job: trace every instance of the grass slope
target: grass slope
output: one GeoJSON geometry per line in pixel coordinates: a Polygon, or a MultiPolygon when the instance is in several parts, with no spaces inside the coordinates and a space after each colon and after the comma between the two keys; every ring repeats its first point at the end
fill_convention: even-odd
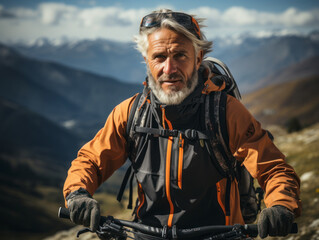
{"type": "MultiPolygon", "coordinates": [[[[299,229],[299,233],[282,238],[268,238],[266,239],[306,240],[319,238],[319,209],[318,207],[319,197],[319,123],[298,132],[287,134],[283,128],[276,126],[272,126],[268,129],[275,135],[275,143],[283,152],[287,157],[287,162],[294,167],[295,170],[301,179],[301,198],[303,206],[302,216],[296,219],[299,229]]],[[[126,205],[125,200],[122,206],[115,201],[115,197],[101,193],[94,196],[101,203],[102,215],[108,215],[113,214],[117,217],[123,219],[131,219],[130,211],[125,209],[126,205]]],[[[45,239],[47,240],[75,240],[76,232],[82,227],[77,227],[63,232],[59,232],[52,236],[45,239]]],[[[81,236],[80,239],[99,239],[93,234],[88,233],[81,236]]]]}
{"type": "Polygon", "coordinates": [[[314,125],[299,132],[295,132],[290,134],[287,134],[281,129],[270,127],[270,129],[275,135],[275,143],[278,147],[286,156],[288,163],[293,166],[301,181],[301,199],[303,208],[301,217],[297,218],[296,221],[298,223],[299,233],[295,235],[290,235],[283,238],[271,238],[273,239],[306,240],[319,238],[319,207],[318,209],[319,196],[319,123],[314,125]],[[277,134],[278,131],[282,134],[277,134]]]}
{"type": "Polygon", "coordinates": [[[290,119],[295,117],[299,119],[304,126],[313,124],[319,121],[319,80],[319,76],[315,77],[307,78],[267,87],[255,92],[248,94],[243,97],[243,102],[254,116],[261,122],[266,125],[275,124],[283,125],[290,119]]]}

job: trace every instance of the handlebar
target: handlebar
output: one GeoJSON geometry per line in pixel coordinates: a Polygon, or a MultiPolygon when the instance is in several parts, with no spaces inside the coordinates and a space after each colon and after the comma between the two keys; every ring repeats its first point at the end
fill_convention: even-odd
{"type": "MultiPolygon", "coordinates": [[[[122,220],[114,218],[110,216],[106,217],[102,215],[100,221],[100,226],[104,226],[105,223],[108,223],[110,227],[118,229],[125,227],[131,228],[142,233],[150,235],[157,237],[177,239],[175,238],[187,238],[203,236],[211,234],[220,234],[230,232],[236,230],[240,230],[243,234],[248,235],[251,237],[258,237],[258,229],[256,224],[249,224],[241,225],[237,224],[232,226],[217,225],[213,226],[206,226],[193,228],[183,229],[179,229],[174,225],[171,229],[166,226],[162,228],[148,226],[143,224],[130,221],[122,220]]],[[[58,217],[61,218],[70,219],[70,214],[67,208],[60,207],[58,213],[58,217]]],[[[292,228],[290,233],[298,233],[298,228],[296,223],[293,223],[292,228]]]]}

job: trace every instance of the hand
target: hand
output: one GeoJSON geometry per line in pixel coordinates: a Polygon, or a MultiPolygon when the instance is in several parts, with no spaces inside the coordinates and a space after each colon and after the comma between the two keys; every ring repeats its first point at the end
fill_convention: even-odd
{"type": "Polygon", "coordinates": [[[99,227],[100,215],[100,210],[99,203],[94,199],[92,197],[85,189],[81,188],[80,189],[69,194],[66,199],[67,201],[68,207],[70,214],[70,220],[76,224],[80,224],[90,228],[94,233],[98,228],[99,227]]]}
{"type": "Polygon", "coordinates": [[[259,237],[264,238],[268,236],[285,236],[289,234],[294,220],[294,213],[285,207],[278,205],[265,209],[261,212],[258,223],[258,227],[259,237]]]}

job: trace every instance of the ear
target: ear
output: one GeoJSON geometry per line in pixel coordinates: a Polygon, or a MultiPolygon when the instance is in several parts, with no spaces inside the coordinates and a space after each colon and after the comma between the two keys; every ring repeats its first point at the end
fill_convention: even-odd
{"type": "Polygon", "coordinates": [[[196,69],[198,70],[202,62],[203,58],[203,51],[202,50],[198,52],[196,58],[196,69]]]}

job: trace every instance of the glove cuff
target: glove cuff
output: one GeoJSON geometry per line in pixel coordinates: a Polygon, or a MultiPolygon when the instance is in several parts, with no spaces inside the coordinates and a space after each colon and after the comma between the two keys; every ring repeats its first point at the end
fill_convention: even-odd
{"type": "Polygon", "coordinates": [[[92,198],[92,197],[88,191],[83,188],[79,188],[79,189],[70,193],[66,198],[67,202],[68,201],[75,198],[80,197],[87,197],[92,198]]]}
{"type": "Polygon", "coordinates": [[[282,205],[274,205],[273,207],[277,208],[278,209],[284,209],[288,211],[290,213],[292,213],[290,214],[294,216],[296,215],[292,212],[294,211],[292,211],[288,208],[282,205]]]}

